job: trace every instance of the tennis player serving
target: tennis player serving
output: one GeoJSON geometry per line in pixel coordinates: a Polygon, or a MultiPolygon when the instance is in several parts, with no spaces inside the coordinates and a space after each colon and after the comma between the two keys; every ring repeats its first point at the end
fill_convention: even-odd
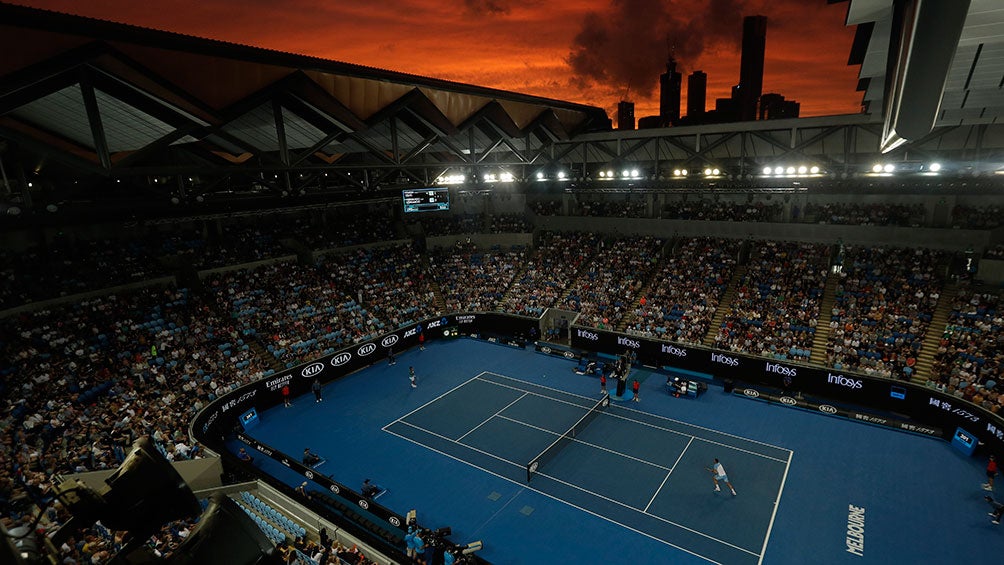
{"type": "Polygon", "coordinates": [[[724,468],[718,459],[715,457],[713,467],[705,467],[712,475],[715,486],[715,492],[720,492],[720,488],[719,481],[723,481],[730,490],[733,496],[737,495],[736,491],[730,483],[724,468]]]}

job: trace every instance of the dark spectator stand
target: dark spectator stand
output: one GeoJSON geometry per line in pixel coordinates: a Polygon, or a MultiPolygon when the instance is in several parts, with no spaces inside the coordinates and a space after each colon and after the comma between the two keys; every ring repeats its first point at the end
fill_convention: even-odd
{"type": "MultiPolygon", "coordinates": [[[[536,350],[574,360],[585,354],[619,355],[629,349],[636,353],[638,363],[689,379],[701,376],[735,383],[736,393],[770,399],[769,393],[758,392],[758,387],[782,390],[785,376],[791,377],[791,388],[806,395],[882,412],[906,415],[903,420],[885,419],[824,404],[804,405],[810,409],[951,440],[958,427],[977,439],[986,451],[1004,458],[1004,418],[951,395],[912,383],[812,367],[690,345],[685,346],[591,328],[573,327],[570,349],[537,342],[536,350]]],[[[523,348],[536,333],[539,319],[498,313],[464,313],[429,319],[260,380],[226,394],[203,409],[192,422],[192,436],[238,465],[242,464],[225,447],[225,440],[236,435],[261,453],[275,459],[314,482],[318,498],[306,503],[342,525],[349,519],[365,538],[379,541],[378,547],[399,555],[407,528],[405,517],[370,500],[351,489],[299,463],[297,458],[277,451],[242,434],[239,417],[253,407],[259,412],[282,402],[281,389],[288,385],[293,395],[307,394],[315,377],[325,383],[385,359],[389,348],[399,352],[417,345],[419,333],[424,333],[426,341],[463,336],[523,348]],[[333,514],[329,507],[341,508],[339,514],[333,514]]],[[[291,488],[264,474],[261,478],[292,495],[291,488]]],[[[792,405],[778,395],[777,402],[792,405]]]]}

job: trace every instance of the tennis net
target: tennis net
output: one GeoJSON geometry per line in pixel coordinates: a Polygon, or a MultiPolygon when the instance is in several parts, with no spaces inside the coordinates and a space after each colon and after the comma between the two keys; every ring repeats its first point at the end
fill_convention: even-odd
{"type": "Polygon", "coordinates": [[[603,397],[581,418],[562,435],[530,461],[527,466],[527,481],[529,482],[542,464],[551,459],[555,454],[566,446],[590,423],[594,420],[599,413],[608,407],[610,402],[609,394],[604,393],[603,397]]]}

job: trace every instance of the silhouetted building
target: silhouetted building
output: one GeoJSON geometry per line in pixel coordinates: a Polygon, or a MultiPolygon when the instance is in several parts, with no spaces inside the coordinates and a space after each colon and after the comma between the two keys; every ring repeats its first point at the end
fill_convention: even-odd
{"type": "Polygon", "coordinates": [[[690,74],[688,78],[687,111],[687,117],[692,120],[696,121],[705,113],[706,107],[707,75],[702,71],[698,70],[690,74]]]}
{"type": "Polygon", "coordinates": [[[783,95],[775,93],[761,94],[759,105],[758,120],[773,119],[795,118],[799,117],[800,108],[800,104],[793,100],[785,100],[783,95]]]}
{"type": "Polygon", "coordinates": [[[756,119],[758,99],[762,93],[766,36],[767,20],[766,16],[746,16],[743,23],[742,51],[741,56],[739,85],[733,96],[738,102],[738,111],[739,119],[745,121],[756,119]]]}
{"type": "Polygon", "coordinates": [[[666,72],[660,75],[660,115],[663,121],[663,126],[678,124],[680,117],[682,74],[676,71],[676,62],[671,56],[666,65],[666,72]]]}
{"type": "Polygon", "coordinates": [[[655,115],[651,116],[646,116],[637,119],[637,129],[652,129],[666,127],[672,124],[667,123],[663,117],[659,115],[655,115]]]}
{"type": "Polygon", "coordinates": [[[618,118],[617,130],[631,130],[635,129],[635,124],[634,103],[629,101],[622,100],[618,104],[617,112],[618,118]]]}

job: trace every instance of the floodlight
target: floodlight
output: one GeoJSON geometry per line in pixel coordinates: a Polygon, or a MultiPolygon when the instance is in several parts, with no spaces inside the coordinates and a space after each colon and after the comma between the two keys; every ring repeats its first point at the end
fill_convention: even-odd
{"type": "Polygon", "coordinates": [[[563,180],[564,179],[566,178],[566,173],[563,171],[559,171],[558,174],[558,178],[563,180]]]}
{"type": "Polygon", "coordinates": [[[633,169],[631,172],[631,176],[633,177],[637,177],[639,176],[639,172],[637,169],[633,169]]]}
{"type": "Polygon", "coordinates": [[[928,168],[932,172],[936,172],[940,171],[941,167],[940,163],[931,163],[928,168]]]}
{"type": "Polygon", "coordinates": [[[687,176],[688,174],[688,170],[686,169],[681,169],[681,176],[687,176]]]}
{"type": "Polygon", "coordinates": [[[764,166],[762,173],[765,175],[770,175],[772,171],[771,167],[767,166],[765,168],[764,166]]]}
{"type": "Polygon", "coordinates": [[[713,169],[712,170],[712,175],[717,176],[721,173],[720,169],[716,168],[715,168],[713,169]]]}
{"type": "Polygon", "coordinates": [[[810,169],[810,173],[813,174],[817,174],[820,172],[820,168],[817,166],[812,166],[810,169]]]}
{"type": "Polygon", "coordinates": [[[612,178],[614,177],[614,173],[612,170],[608,170],[607,172],[607,176],[608,178],[612,178]]]}
{"type": "Polygon", "coordinates": [[[872,172],[875,173],[881,173],[884,167],[880,164],[875,164],[872,168],[872,172]]]}
{"type": "Polygon", "coordinates": [[[536,178],[539,180],[543,180],[545,175],[544,174],[543,172],[537,172],[536,174],[536,178]]]}
{"type": "Polygon", "coordinates": [[[786,174],[790,175],[794,174],[796,170],[795,167],[791,166],[788,166],[785,171],[787,173],[786,174]]]}
{"type": "Polygon", "coordinates": [[[681,176],[681,170],[679,169],[674,169],[673,171],[673,175],[676,176],[681,176]]]}
{"type": "Polygon", "coordinates": [[[808,168],[806,166],[802,165],[798,167],[798,174],[804,175],[808,172],[808,168]]]}
{"type": "Polygon", "coordinates": [[[629,177],[630,175],[630,171],[626,170],[625,169],[622,173],[622,176],[625,177],[629,177]]]}
{"type": "Polygon", "coordinates": [[[895,171],[895,165],[891,164],[886,164],[883,168],[884,172],[889,173],[891,173],[895,171]]]}
{"type": "Polygon", "coordinates": [[[704,175],[707,176],[711,176],[712,172],[712,169],[710,168],[705,168],[704,171],[704,175]]]}
{"type": "Polygon", "coordinates": [[[784,170],[784,168],[780,166],[778,166],[774,168],[774,174],[779,175],[783,174],[784,170]]]}

